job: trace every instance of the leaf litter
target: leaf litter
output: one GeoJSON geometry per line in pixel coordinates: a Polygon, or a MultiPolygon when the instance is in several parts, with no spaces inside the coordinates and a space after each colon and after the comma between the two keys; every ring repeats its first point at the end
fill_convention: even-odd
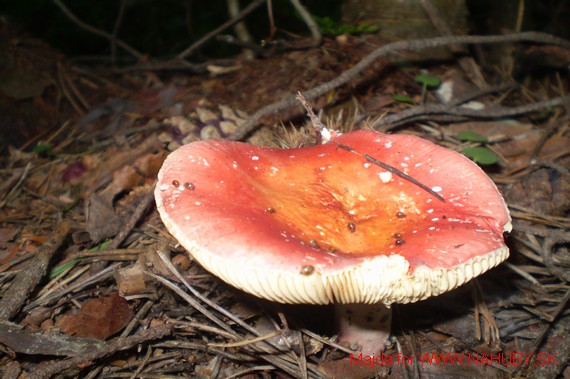
{"type": "MultiPolygon", "coordinates": [[[[250,375],[315,378],[346,374],[353,377],[431,375],[496,377],[553,374],[553,366],[510,366],[492,362],[488,365],[414,365],[355,369],[347,364],[350,351],[331,339],[330,307],[280,305],[263,301],[234,290],[202,269],[165,231],[149,198],[158,169],[167,153],[181,144],[206,138],[227,138],[240,128],[251,113],[286,96],[331,80],[364,56],[368,45],[351,38],[341,46],[328,39],[323,47],[272,55],[261,65],[243,65],[239,70],[220,77],[180,77],[176,85],[166,80],[156,87],[125,77],[118,81],[108,73],[77,70],[67,64],[61,68],[83,96],[36,138],[24,133],[25,140],[11,148],[2,159],[2,176],[8,179],[0,185],[0,287],[2,314],[0,372],[24,372],[35,378],[62,374],[81,377],[120,377],[137,372],[142,378],[154,375],[236,377],[250,375]],[[49,146],[49,154],[34,152],[34,146],[49,146]],[[340,50],[337,55],[328,53],[331,46],[340,50]]],[[[420,115],[412,120],[381,127],[382,131],[414,134],[459,151],[482,143],[500,159],[486,170],[507,198],[515,228],[509,239],[511,257],[507,263],[453,292],[415,304],[396,306],[393,337],[386,356],[457,352],[488,354],[545,353],[557,355],[559,376],[568,360],[568,300],[568,256],[570,197],[568,114],[547,110],[542,114],[516,114],[507,120],[474,120],[459,113],[420,115]],[[457,138],[458,133],[476,133],[487,140],[457,138]]],[[[389,100],[395,96],[422,99],[422,87],[381,59],[367,69],[354,88],[342,87],[315,101],[316,109],[324,109],[336,129],[367,127],[386,114],[397,115],[413,105],[389,100]],[[366,103],[366,119],[359,115],[366,103]],[[382,79],[371,81],[381,71],[382,79]]],[[[262,119],[262,127],[249,137],[254,144],[296,146],[311,143],[312,138],[305,122],[293,119],[301,113],[297,108],[262,119]],[[280,124],[280,119],[295,121],[292,126],[280,124]]],[[[531,80],[525,87],[486,93],[470,100],[491,108],[504,95],[512,106],[526,106],[530,92],[559,96],[558,91],[531,80]]],[[[42,80],[24,94],[45,100],[43,112],[56,115],[57,104],[49,102],[49,82],[42,80]]],[[[430,68],[430,75],[451,79],[458,74],[448,63],[430,68]]],[[[430,88],[424,96],[428,105],[437,101],[430,88]]],[[[449,102],[465,99],[467,92],[453,94],[449,102]]],[[[23,93],[13,93],[22,102],[23,93]]]]}

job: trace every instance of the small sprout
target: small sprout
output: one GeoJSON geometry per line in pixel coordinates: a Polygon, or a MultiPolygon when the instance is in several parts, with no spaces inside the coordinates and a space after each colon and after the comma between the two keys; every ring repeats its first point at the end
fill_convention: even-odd
{"type": "Polygon", "coordinates": [[[487,137],[475,132],[469,131],[462,131],[457,134],[457,138],[461,141],[484,143],[488,142],[488,138],[487,137]]]}
{"type": "Polygon", "coordinates": [[[300,272],[301,275],[308,275],[306,276],[313,274],[315,270],[315,267],[311,265],[304,265],[306,266],[302,266],[300,272]]]}
{"type": "Polygon", "coordinates": [[[424,74],[422,74],[415,77],[414,80],[415,81],[421,84],[422,84],[421,99],[421,103],[423,103],[425,99],[426,93],[428,88],[432,88],[437,87],[441,84],[441,80],[437,77],[424,74]]]}
{"type": "Polygon", "coordinates": [[[422,84],[423,87],[427,87],[427,88],[440,86],[439,85],[441,84],[441,79],[435,76],[433,76],[425,74],[419,74],[421,75],[417,75],[414,79],[415,82],[422,84]]]}
{"type": "Polygon", "coordinates": [[[271,207],[269,207],[265,209],[265,212],[270,213],[270,214],[275,213],[275,209],[271,207]]]}
{"type": "Polygon", "coordinates": [[[195,185],[194,184],[190,182],[186,182],[184,185],[185,188],[189,190],[193,190],[195,189],[195,185]]]}
{"type": "Polygon", "coordinates": [[[349,222],[347,226],[350,231],[350,232],[354,233],[356,230],[356,226],[353,222],[349,222]]]}
{"type": "Polygon", "coordinates": [[[409,104],[413,104],[415,103],[413,99],[411,97],[404,95],[395,95],[391,98],[395,101],[401,103],[409,104]]]}
{"type": "Polygon", "coordinates": [[[463,154],[477,163],[483,165],[489,165],[496,164],[499,160],[497,155],[494,152],[487,148],[482,146],[476,146],[474,147],[468,147],[463,150],[463,154]]]}
{"type": "Polygon", "coordinates": [[[404,236],[400,233],[395,233],[394,232],[393,237],[397,239],[400,239],[404,236]]]}
{"type": "Polygon", "coordinates": [[[174,187],[179,187],[180,184],[178,180],[174,180],[173,179],[172,184],[174,187]]]}
{"type": "Polygon", "coordinates": [[[405,244],[405,240],[401,239],[399,239],[395,241],[396,245],[400,246],[404,244],[405,244]]]}
{"type": "Polygon", "coordinates": [[[396,213],[396,217],[402,219],[400,218],[405,218],[406,216],[407,215],[403,212],[400,211],[396,213]]]}
{"type": "Polygon", "coordinates": [[[313,248],[317,249],[319,248],[319,244],[318,243],[315,239],[311,239],[308,244],[313,248]]]}

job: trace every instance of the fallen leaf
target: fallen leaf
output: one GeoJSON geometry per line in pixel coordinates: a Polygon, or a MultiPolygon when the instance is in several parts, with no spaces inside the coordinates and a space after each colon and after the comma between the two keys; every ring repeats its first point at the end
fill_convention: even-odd
{"type": "Polygon", "coordinates": [[[63,333],[80,337],[89,338],[94,338],[103,340],[117,333],[125,327],[132,317],[131,309],[126,300],[121,297],[117,292],[112,295],[96,299],[92,299],[85,302],[77,314],[65,315],[58,319],[56,323],[63,333]]]}

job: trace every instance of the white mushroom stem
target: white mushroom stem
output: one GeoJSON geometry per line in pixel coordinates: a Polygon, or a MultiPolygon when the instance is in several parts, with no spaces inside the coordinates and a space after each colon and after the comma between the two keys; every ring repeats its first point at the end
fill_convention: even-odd
{"type": "Polygon", "coordinates": [[[335,317],[338,330],[338,341],[342,342],[346,341],[350,343],[352,348],[360,350],[365,355],[377,355],[382,353],[385,349],[385,344],[390,334],[391,326],[391,310],[382,304],[335,304],[335,317]]]}

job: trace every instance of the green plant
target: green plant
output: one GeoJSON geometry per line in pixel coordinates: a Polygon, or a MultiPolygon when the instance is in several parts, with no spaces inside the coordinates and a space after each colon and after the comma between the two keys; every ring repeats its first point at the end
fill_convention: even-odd
{"type": "Polygon", "coordinates": [[[414,100],[410,97],[405,95],[396,95],[392,96],[393,99],[394,100],[400,103],[413,104],[414,104],[414,100]]]}
{"type": "Polygon", "coordinates": [[[55,158],[56,154],[53,152],[51,144],[47,143],[39,143],[32,149],[33,153],[34,153],[40,157],[45,158],[55,158]]]}
{"type": "Polygon", "coordinates": [[[378,26],[362,22],[354,25],[336,22],[329,17],[321,17],[312,15],[314,20],[315,20],[319,27],[322,33],[327,35],[336,36],[346,34],[352,35],[359,34],[365,34],[372,33],[378,30],[378,26]]]}
{"type": "MultiPolygon", "coordinates": [[[[496,164],[499,160],[498,156],[491,150],[485,146],[471,146],[463,149],[462,152],[464,155],[471,159],[475,162],[481,165],[489,165],[496,164]]],[[[456,137],[461,141],[466,142],[472,142],[485,144],[489,141],[487,137],[475,132],[469,131],[463,131],[458,133],[456,137]]]]}
{"type": "Polygon", "coordinates": [[[469,131],[463,131],[458,133],[456,137],[461,141],[466,142],[466,141],[471,142],[483,143],[487,143],[488,141],[487,137],[475,132],[469,131]]]}
{"type": "Polygon", "coordinates": [[[420,74],[420,75],[415,76],[414,81],[421,84],[422,86],[422,90],[421,94],[422,102],[422,104],[428,87],[429,88],[433,88],[438,87],[441,83],[441,79],[437,77],[425,74],[420,74]]]}

